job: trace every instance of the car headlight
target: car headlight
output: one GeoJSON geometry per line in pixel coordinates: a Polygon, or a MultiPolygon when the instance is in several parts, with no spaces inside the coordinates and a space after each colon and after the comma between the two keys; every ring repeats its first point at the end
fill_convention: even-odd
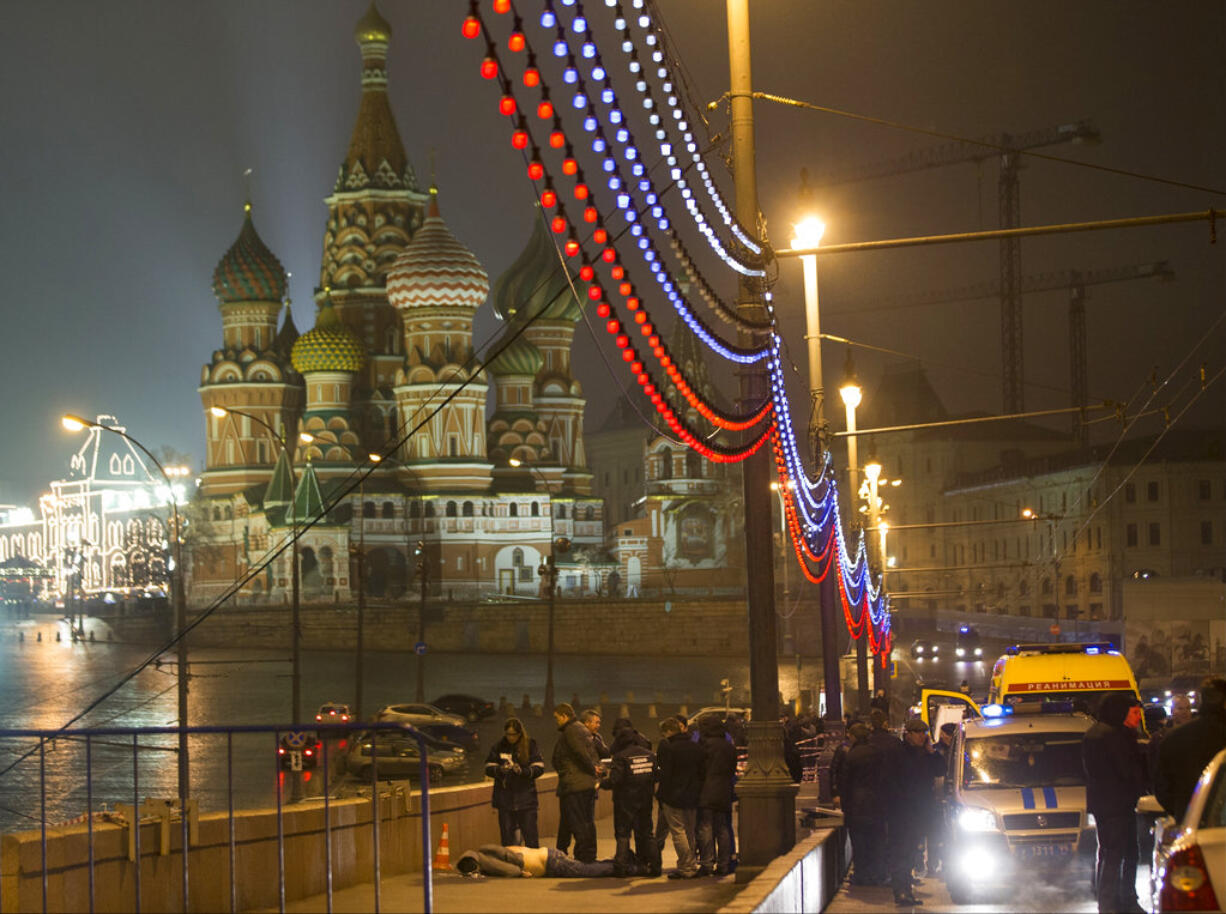
{"type": "Polygon", "coordinates": [[[988,809],[972,806],[962,807],[958,815],[957,821],[960,828],[965,831],[972,832],[989,832],[998,830],[995,815],[988,809]]]}
{"type": "Polygon", "coordinates": [[[916,645],[915,649],[917,653],[923,653],[925,648],[921,645],[916,645]]]}
{"type": "Polygon", "coordinates": [[[961,657],[965,656],[965,648],[961,647],[957,647],[955,652],[957,657],[961,657]]]}

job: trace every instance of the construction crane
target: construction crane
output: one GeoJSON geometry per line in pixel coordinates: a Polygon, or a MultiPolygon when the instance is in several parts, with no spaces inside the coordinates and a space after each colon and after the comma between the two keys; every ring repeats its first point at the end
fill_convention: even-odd
{"type": "MultiPolygon", "coordinates": [[[[1175,279],[1174,270],[1166,260],[1142,264],[1086,271],[1064,270],[1021,277],[1017,285],[1018,296],[1066,288],[1069,293],[1069,311],[1070,405],[1084,410],[1088,404],[1088,369],[1085,304],[1087,286],[1140,279],[1155,279],[1165,282],[1175,279]]],[[[833,313],[863,313],[994,298],[1001,295],[1001,282],[988,281],[944,290],[917,293],[834,309],[833,313]]],[[[1073,437],[1081,448],[1088,446],[1088,428],[1084,423],[1082,414],[1074,415],[1072,427],[1073,437]]]]}
{"type": "MultiPolygon", "coordinates": [[[[854,182],[966,162],[980,162],[993,158],[999,158],[998,209],[1000,228],[1007,229],[1020,227],[1019,183],[1020,155],[1028,150],[1066,143],[1098,143],[1101,135],[1088,119],[1077,122],[1015,134],[1004,133],[981,139],[979,143],[953,142],[916,151],[900,158],[850,167],[840,171],[822,175],[818,183],[825,185],[854,182]]],[[[999,296],[1001,308],[1002,379],[1004,412],[1013,413],[1024,411],[1023,330],[1020,281],[1020,238],[1006,238],[999,241],[999,296]]]]}

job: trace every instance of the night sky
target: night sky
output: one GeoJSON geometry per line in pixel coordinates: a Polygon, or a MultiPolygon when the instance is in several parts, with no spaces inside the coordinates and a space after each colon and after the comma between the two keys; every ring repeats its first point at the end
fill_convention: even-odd
{"type": "MultiPolygon", "coordinates": [[[[143,443],[204,457],[199,368],[221,342],[221,320],[210,286],[212,270],[240,229],[247,167],[257,229],[290,272],[297,327],[310,328],[328,194],[347,145],[359,101],[359,55],[351,34],[366,0],[199,2],[6,2],[0,40],[0,156],[5,328],[0,340],[7,422],[0,467],[0,502],[25,502],[65,473],[73,444],[57,424],[62,412],[114,414],[143,443]]],[[[1091,119],[1103,135],[1099,146],[1051,146],[1041,152],[1195,185],[1226,189],[1226,6],[1218,2],[1155,2],[759,0],[751,5],[755,89],[966,138],[1025,131],[1091,119]]],[[[533,192],[496,109],[497,90],[477,74],[482,49],[460,37],[461,0],[381,0],[380,9],[393,26],[388,88],[403,141],[423,188],[430,183],[432,149],[443,217],[494,278],[513,261],[531,230],[533,192]]],[[[1226,308],[1226,224],[1215,247],[1204,223],[1025,240],[1022,274],[1170,261],[1177,281],[1116,283],[1088,290],[1090,398],[1132,399],[1156,366],[1161,378],[1187,356],[1216,372],[1226,357],[1226,331],[1205,335],[1226,308]]],[[[821,259],[822,330],[918,357],[952,412],[1001,409],[999,308],[996,301],[872,311],[885,298],[996,279],[998,245],[993,242],[821,259]]],[[[997,165],[991,159],[815,191],[829,243],[996,228],[997,165]]],[[[756,106],[760,201],[774,245],[786,247],[797,210],[799,175],[894,157],[941,142],[915,133],[760,102],[756,106]]],[[[1226,206],[1226,196],[1051,162],[1029,161],[1021,176],[1022,225],[1172,213],[1226,206]]],[[[1025,406],[1037,410],[1068,405],[1067,293],[1055,290],[1025,299],[1025,406]]],[[[715,100],[728,86],[724,5],[716,0],[661,0],[661,10],[700,104],[715,100]]],[[[589,398],[588,428],[601,422],[617,389],[582,327],[576,364],[589,398]]],[[[785,260],[774,292],[800,373],[805,371],[799,263],[785,260]]],[[[1226,382],[1219,381],[1183,423],[1222,423],[1226,382]]],[[[856,357],[869,401],[874,380],[903,357],[861,354],[856,357]]],[[[617,46],[600,32],[619,92],[632,93],[617,46]]],[[[836,385],[845,347],[824,345],[827,385],[836,385]]],[[[731,298],[735,278],[707,257],[708,277],[731,298]]],[[[534,23],[540,5],[523,0],[530,39],[547,48],[548,38],[534,23]]],[[[674,195],[668,200],[693,252],[701,244],[674,195]]],[[[1186,370],[1156,402],[1186,403],[1186,370]]],[[[612,19],[602,0],[589,0],[588,14],[597,25],[612,19]]],[[[708,158],[731,200],[732,182],[717,154],[708,158]]],[[[711,113],[711,133],[726,131],[726,109],[711,113]]],[[[476,328],[480,343],[495,327],[487,312],[476,328]]]]}

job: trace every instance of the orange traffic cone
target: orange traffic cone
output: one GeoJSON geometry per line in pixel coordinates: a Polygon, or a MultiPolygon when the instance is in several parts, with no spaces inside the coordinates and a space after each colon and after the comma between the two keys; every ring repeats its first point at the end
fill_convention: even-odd
{"type": "Polygon", "coordinates": [[[450,871],[449,834],[447,823],[443,823],[441,837],[439,843],[437,852],[434,857],[432,868],[435,871],[450,871]]]}

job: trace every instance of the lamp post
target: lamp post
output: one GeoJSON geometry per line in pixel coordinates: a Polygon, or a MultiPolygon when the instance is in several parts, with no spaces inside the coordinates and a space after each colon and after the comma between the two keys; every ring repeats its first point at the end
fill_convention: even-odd
{"type": "Polygon", "coordinates": [[[416,568],[419,576],[420,596],[418,627],[418,640],[414,648],[417,656],[416,685],[416,701],[425,702],[425,660],[426,638],[426,607],[428,592],[428,566],[425,539],[419,539],[414,547],[417,560],[416,568]]]}
{"type": "MultiPolygon", "coordinates": [[[[228,407],[213,406],[209,408],[210,414],[217,418],[223,418],[228,415],[242,416],[257,423],[270,432],[273,439],[285,455],[291,476],[290,509],[292,570],[291,575],[291,647],[292,683],[291,690],[292,722],[297,725],[302,721],[301,696],[301,633],[299,567],[299,549],[296,512],[294,458],[284,435],[263,419],[253,414],[228,407]]],[[[309,443],[315,440],[313,435],[306,432],[299,432],[299,440],[303,443],[309,443]]]]}
{"type": "MultiPolygon", "coordinates": [[[[555,542],[554,509],[551,497],[549,507],[550,529],[549,552],[538,565],[538,574],[546,586],[548,595],[546,670],[544,709],[546,713],[551,712],[554,706],[554,661],[556,584],[557,574],[556,560],[554,552],[555,542]]],[[[548,480],[533,465],[526,465],[517,458],[511,458],[508,462],[513,467],[519,468],[524,466],[543,483],[550,495],[548,480]]]]}
{"type": "MultiPolygon", "coordinates": [[[[844,368],[844,377],[839,392],[845,407],[846,416],[849,484],[847,513],[850,526],[858,527],[858,514],[855,510],[855,502],[858,491],[856,484],[858,461],[856,430],[856,410],[862,399],[862,390],[858,384],[849,348],[844,368]]],[[[868,653],[868,626],[871,622],[866,622],[864,630],[856,641],[857,669],[857,688],[859,695],[859,712],[866,715],[870,708],[869,662],[868,653]]]]}
{"type": "Polygon", "coordinates": [[[187,802],[190,790],[190,771],[188,743],[186,729],[188,725],[188,685],[186,629],[186,613],[181,546],[182,530],[178,506],[170,476],[161,463],[142,443],[119,427],[103,425],[71,414],[62,416],[61,423],[67,431],[78,432],[88,427],[117,434],[137,447],[152,461],[165,481],[172,510],[173,524],[171,535],[173,569],[171,586],[176,632],[177,690],[179,728],[178,743],[178,782],[180,805],[185,822],[187,815],[187,802]]]}
{"type": "MultiPolygon", "coordinates": [[[[812,457],[816,467],[821,467],[826,429],[824,410],[824,388],[821,358],[817,266],[816,254],[800,255],[803,270],[808,364],[811,410],[808,430],[812,457]]],[[[836,614],[836,597],[833,576],[827,575],[820,586],[820,611],[827,720],[842,721],[841,685],[839,672],[838,621],[836,614]]],[[[826,227],[820,219],[809,215],[795,225],[791,246],[795,250],[811,249],[819,246],[826,227]]]]}

